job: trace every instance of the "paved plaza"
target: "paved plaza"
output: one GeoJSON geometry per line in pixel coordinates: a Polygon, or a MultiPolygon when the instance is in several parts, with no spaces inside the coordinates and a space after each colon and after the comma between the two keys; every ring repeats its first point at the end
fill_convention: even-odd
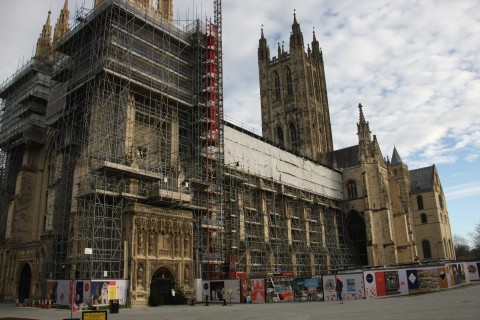
{"type": "MultiPolygon", "coordinates": [[[[120,309],[119,314],[108,314],[108,320],[151,320],[155,319],[170,320],[231,320],[235,319],[262,320],[298,320],[318,319],[341,320],[370,320],[374,319],[403,320],[423,320],[480,319],[480,285],[479,283],[456,288],[427,294],[379,299],[369,299],[346,301],[343,305],[335,302],[303,302],[271,304],[234,304],[230,306],[223,306],[219,304],[211,304],[207,307],[203,304],[176,306],[146,307],[135,309],[120,309]]],[[[70,310],[45,309],[16,307],[11,304],[0,304],[0,319],[18,319],[57,320],[70,319],[70,310]]],[[[81,312],[73,312],[73,318],[82,318],[81,312]]]]}

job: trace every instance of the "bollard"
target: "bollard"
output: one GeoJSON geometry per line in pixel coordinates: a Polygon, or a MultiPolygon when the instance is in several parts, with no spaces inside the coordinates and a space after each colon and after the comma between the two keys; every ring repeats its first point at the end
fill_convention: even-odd
{"type": "Polygon", "coordinates": [[[205,305],[205,306],[209,306],[208,299],[208,295],[205,296],[205,302],[206,300],[205,305]]]}
{"type": "Polygon", "coordinates": [[[223,300],[223,306],[227,306],[227,302],[225,297],[223,300]]]}

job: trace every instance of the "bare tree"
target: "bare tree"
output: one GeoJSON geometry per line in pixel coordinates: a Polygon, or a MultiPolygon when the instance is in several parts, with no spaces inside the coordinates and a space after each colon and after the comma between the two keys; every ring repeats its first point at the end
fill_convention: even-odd
{"type": "Polygon", "coordinates": [[[480,258],[480,222],[478,222],[475,226],[474,231],[470,234],[473,247],[471,251],[474,258],[480,258]]]}
{"type": "Polygon", "coordinates": [[[455,234],[454,234],[453,238],[454,246],[457,261],[458,260],[463,260],[470,259],[471,257],[471,251],[467,239],[459,235],[455,234]]]}

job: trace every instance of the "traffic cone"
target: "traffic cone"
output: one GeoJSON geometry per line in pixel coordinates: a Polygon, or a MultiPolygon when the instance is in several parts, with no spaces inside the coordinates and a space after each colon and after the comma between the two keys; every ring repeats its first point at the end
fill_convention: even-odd
{"type": "Polygon", "coordinates": [[[77,312],[78,310],[78,308],[76,304],[74,302],[73,307],[73,312],[77,312]]]}

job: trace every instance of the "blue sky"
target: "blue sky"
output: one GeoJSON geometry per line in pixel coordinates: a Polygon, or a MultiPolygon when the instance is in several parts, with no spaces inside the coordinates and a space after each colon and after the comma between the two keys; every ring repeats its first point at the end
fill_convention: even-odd
{"type": "MultiPolygon", "coordinates": [[[[440,175],[446,198],[453,233],[466,237],[480,221],[480,65],[480,20],[478,0],[395,1],[369,0],[301,0],[297,1],[279,0],[223,0],[224,103],[226,115],[260,131],[260,111],[257,57],[258,41],[262,24],[272,55],[276,53],[277,43],[284,41],[287,49],[295,9],[306,44],[311,42],[313,28],[323,50],[334,143],[336,149],[357,144],[356,125],[358,118],[357,103],[363,103],[365,116],[378,140],[385,156],[391,156],[394,145],[411,169],[435,164],[440,175]]],[[[52,12],[52,25],[56,20],[65,0],[0,0],[0,83],[13,73],[22,62],[22,57],[29,58],[50,8],[52,12]]],[[[175,18],[183,19],[211,15],[214,1],[174,0],[175,18]]],[[[81,6],[92,7],[92,0],[69,0],[71,15],[81,6]]]]}

